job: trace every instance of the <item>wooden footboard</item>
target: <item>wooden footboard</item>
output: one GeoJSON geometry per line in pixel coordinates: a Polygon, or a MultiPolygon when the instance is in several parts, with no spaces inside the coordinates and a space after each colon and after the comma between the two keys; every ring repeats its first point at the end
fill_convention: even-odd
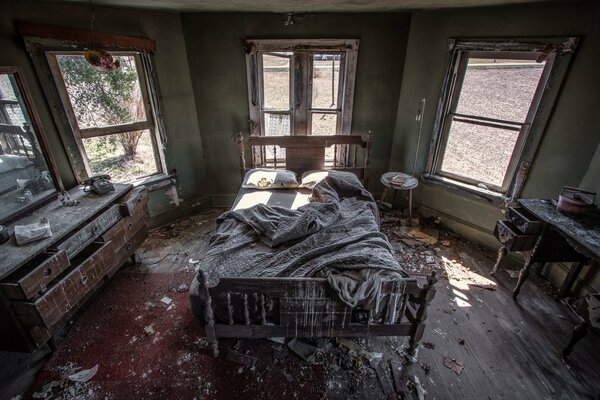
{"type": "Polygon", "coordinates": [[[191,300],[192,310],[196,319],[204,329],[207,337],[213,348],[214,356],[218,355],[218,337],[247,338],[288,337],[332,337],[409,336],[409,352],[414,353],[423,334],[428,305],[435,295],[434,284],[437,280],[434,272],[423,282],[412,277],[383,283],[379,300],[371,311],[350,307],[342,302],[324,278],[222,278],[217,286],[208,289],[204,272],[200,270],[191,290],[191,300]]]}

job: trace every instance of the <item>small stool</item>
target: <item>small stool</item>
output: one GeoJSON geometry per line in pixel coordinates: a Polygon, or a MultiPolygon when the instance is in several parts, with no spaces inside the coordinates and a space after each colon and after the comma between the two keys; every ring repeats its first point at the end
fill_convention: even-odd
{"type": "Polygon", "coordinates": [[[381,182],[384,186],[381,198],[381,202],[384,202],[388,189],[393,189],[394,197],[392,201],[392,206],[395,199],[396,191],[399,190],[408,190],[409,214],[409,221],[412,221],[412,190],[418,186],[418,179],[411,175],[399,172],[386,172],[381,177],[381,182]],[[398,175],[403,181],[401,185],[392,184],[391,180],[398,175]]]}

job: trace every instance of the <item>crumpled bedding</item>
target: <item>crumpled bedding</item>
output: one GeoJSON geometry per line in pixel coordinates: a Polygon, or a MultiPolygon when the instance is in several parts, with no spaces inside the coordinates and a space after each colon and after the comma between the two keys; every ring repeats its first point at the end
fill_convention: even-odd
{"type": "Polygon", "coordinates": [[[341,176],[329,176],[314,187],[310,203],[295,210],[279,207],[272,207],[261,204],[245,209],[226,212],[218,218],[216,232],[210,241],[210,248],[199,266],[207,275],[209,287],[216,286],[221,277],[325,277],[342,301],[352,307],[360,306],[369,309],[373,308],[379,298],[382,280],[406,277],[393,255],[391,247],[386,237],[379,230],[379,214],[373,197],[358,181],[341,176]]]}

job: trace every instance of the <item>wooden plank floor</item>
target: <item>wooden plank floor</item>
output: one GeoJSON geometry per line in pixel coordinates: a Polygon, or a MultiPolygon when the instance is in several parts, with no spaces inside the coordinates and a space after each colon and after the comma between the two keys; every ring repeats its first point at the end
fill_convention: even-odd
{"type": "MultiPolygon", "coordinates": [[[[519,265],[504,264],[496,279],[488,275],[495,260],[495,252],[485,250],[448,235],[449,246],[434,245],[425,247],[426,251],[446,258],[445,268],[450,278],[441,278],[437,285],[437,294],[430,309],[423,341],[435,344],[433,349],[421,346],[417,363],[409,366],[407,371],[411,377],[416,375],[427,391],[426,399],[598,399],[600,392],[600,342],[597,335],[591,333],[578,344],[571,356],[570,369],[561,362],[558,354],[569,338],[576,320],[566,306],[548,295],[548,283],[537,278],[534,272],[522,289],[518,303],[512,300],[511,291],[516,282],[504,270],[505,266],[514,269],[519,265]],[[464,370],[459,376],[442,364],[444,355],[464,362],[464,370]],[[496,290],[488,290],[468,285],[474,276],[476,280],[490,281],[497,284],[496,290]],[[421,365],[431,366],[427,375],[421,365]],[[459,338],[464,339],[464,344],[459,344],[459,338]]],[[[213,218],[219,213],[216,209],[214,215],[207,214],[186,222],[174,224],[172,230],[152,235],[140,250],[141,272],[156,272],[194,267],[193,261],[202,259],[214,228],[213,218]]],[[[401,360],[400,355],[393,349],[406,340],[400,338],[372,338],[368,345],[369,350],[383,352],[386,362],[392,359],[401,360]]],[[[367,391],[354,393],[350,398],[383,398],[374,377],[372,382],[364,382],[364,386],[373,388],[367,391]]],[[[405,246],[404,251],[413,251],[405,246]]],[[[330,393],[329,398],[337,398],[330,393]]]]}
{"type": "MultiPolygon", "coordinates": [[[[598,399],[600,391],[600,342],[597,335],[590,334],[579,343],[572,354],[569,368],[562,363],[558,354],[567,342],[577,321],[566,305],[552,298],[544,288],[548,286],[547,282],[534,278],[526,282],[517,302],[512,301],[511,293],[517,279],[511,279],[503,269],[496,276],[497,288],[492,291],[471,286],[467,288],[451,278],[439,280],[437,294],[430,310],[423,342],[434,343],[435,349],[420,348],[419,362],[429,364],[431,368],[427,376],[422,368],[412,368],[426,388],[430,399],[598,399]],[[444,355],[464,362],[464,371],[459,376],[442,364],[444,355]],[[464,345],[459,344],[459,338],[464,339],[464,345]]],[[[455,243],[454,247],[468,253],[477,260],[478,268],[470,268],[474,272],[487,279],[493,263],[493,254],[462,243],[455,243]]]]}

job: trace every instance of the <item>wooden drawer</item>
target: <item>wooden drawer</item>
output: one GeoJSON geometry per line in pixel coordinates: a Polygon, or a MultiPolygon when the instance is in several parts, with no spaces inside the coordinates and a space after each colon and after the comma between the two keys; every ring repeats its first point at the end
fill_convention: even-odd
{"type": "Polygon", "coordinates": [[[522,207],[514,206],[509,206],[507,215],[508,219],[521,233],[526,234],[536,234],[541,230],[542,226],[542,222],[522,207]]]}
{"type": "MultiPolygon", "coordinates": [[[[70,310],[66,311],[58,321],[52,327],[38,326],[30,326],[29,331],[30,335],[37,347],[42,345],[74,316],[75,312],[87,301],[92,297],[93,293],[97,291],[104,284],[100,279],[91,289],[72,306],[70,310]]],[[[118,270],[132,253],[142,244],[147,237],[147,229],[143,225],[129,240],[125,242],[118,248],[113,244],[114,253],[111,254],[110,260],[107,264],[106,268],[107,272],[107,277],[112,277],[118,270]]]]}
{"type": "Polygon", "coordinates": [[[148,199],[147,190],[145,187],[139,187],[134,189],[121,200],[121,211],[124,216],[131,216],[141,209],[146,209],[145,205],[148,199]]]}
{"type": "Polygon", "coordinates": [[[92,289],[102,278],[108,274],[113,263],[114,250],[112,242],[93,242],[73,260],[72,264],[76,266],[42,296],[34,302],[27,302],[15,301],[11,302],[17,316],[25,326],[40,326],[51,327],[58,322],[65,313],[69,312],[72,307],[92,289]]]}
{"type": "Polygon", "coordinates": [[[28,300],[46,291],[48,285],[62,272],[70,266],[70,262],[65,251],[62,250],[56,253],[43,253],[21,268],[14,274],[10,276],[0,284],[6,295],[9,299],[28,300]]]}
{"type": "Polygon", "coordinates": [[[120,205],[114,205],[106,211],[82,228],[62,243],[57,246],[57,250],[64,250],[69,258],[70,260],[72,258],[89,245],[103,233],[111,227],[122,218],[120,207],[120,205]]]}
{"type": "Polygon", "coordinates": [[[538,237],[537,235],[522,234],[517,228],[517,227],[507,220],[498,220],[494,231],[494,235],[503,245],[509,251],[525,251],[530,250],[533,248],[538,237]]]}

